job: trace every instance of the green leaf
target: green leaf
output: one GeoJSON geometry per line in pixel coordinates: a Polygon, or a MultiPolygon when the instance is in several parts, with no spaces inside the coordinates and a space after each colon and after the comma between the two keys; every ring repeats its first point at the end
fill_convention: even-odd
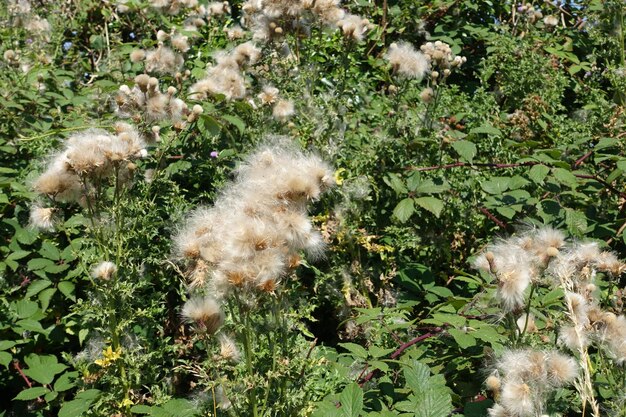
{"type": "Polygon", "coordinates": [[[79,373],[75,371],[71,372],[67,372],[60,376],[54,384],[54,391],[61,392],[66,391],[72,388],[76,385],[74,381],[79,375],[79,373]]]}
{"type": "Polygon", "coordinates": [[[34,387],[23,390],[13,400],[19,400],[26,401],[35,399],[49,392],[48,388],[42,387],[34,387]]]}
{"type": "Polygon", "coordinates": [[[41,304],[41,309],[42,311],[46,311],[48,309],[52,296],[56,293],[57,289],[55,288],[49,288],[42,291],[38,294],[38,298],[41,304]]]}
{"type": "Polygon", "coordinates": [[[407,194],[408,191],[404,183],[397,174],[390,173],[383,178],[384,182],[388,185],[395,191],[397,195],[407,194]]]}
{"type": "Polygon", "coordinates": [[[500,195],[509,189],[510,177],[492,177],[491,179],[484,181],[480,183],[482,189],[486,192],[493,195],[500,195]]]}
{"type": "Polygon", "coordinates": [[[245,124],[243,120],[236,116],[232,115],[222,115],[221,117],[233,125],[238,128],[240,134],[243,134],[245,131],[245,124]]]}
{"type": "Polygon", "coordinates": [[[42,258],[36,258],[29,261],[28,260],[27,266],[30,271],[34,271],[43,269],[49,266],[54,265],[54,262],[48,259],[42,258]]]}
{"type": "Polygon", "coordinates": [[[363,358],[364,359],[368,357],[368,355],[367,350],[363,347],[357,344],[353,343],[339,343],[339,347],[340,346],[347,350],[355,356],[359,358],[363,358]]]}
{"type": "Polygon", "coordinates": [[[339,400],[341,404],[341,416],[346,417],[360,417],[363,410],[363,392],[357,383],[352,383],[345,387],[345,388],[339,396],[339,400]]]}
{"type": "Polygon", "coordinates": [[[41,248],[38,253],[44,257],[45,258],[50,259],[54,261],[58,261],[60,258],[60,252],[58,248],[48,241],[44,241],[41,246],[41,248]]]}
{"type": "Polygon", "coordinates": [[[16,344],[16,342],[8,340],[4,340],[0,341],[0,351],[7,350],[15,346],[16,344]]]}
{"type": "Polygon", "coordinates": [[[461,158],[471,163],[473,159],[477,152],[477,148],[474,143],[466,140],[458,140],[460,141],[452,142],[452,146],[457,153],[458,153],[461,158]]]}
{"type": "Polygon", "coordinates": [[[413,198],[405,198],[399,202],[397,206],[393,209],[393,216],[399,220],[402,223],[406,222],[413,214],[415,211],[414,202],[413,198]]]}
{"type": "Polygon", "coordinates": [[[452,336],[457,344],[463,349],[476,345],[476,339],[471,335],[467,333],[457,329],[452,328],[448,329],[448,333],[452,336]]]}
{"type": "Polygon", "coordinates": [[[539,164],[541,165],[536,165],[532,166],[528,173],[528,177],[535,183],[539,184],[543,184],[545,178],[548,174],[550,170],[547,166],[539,164]]]}
{"type": "Polygon", "coordinates": [[[65,295],[65,297],[73,301],[76,301],[76,298],[74,294],[75,284],[69,281],[62,281],[58,283],[58,288],[61,293],[65,295]]]}
{"type": "Polygon", "coordinates": [[[29,300],[23,299],[15,302],[15,308],[18,318],[23,319],[29,318],[39,311],[39,306],[36,302],[29,300]]]}
{"type": "Polygon", "coordinates": [[[471,134],[485,134],[499,136],[503,133],[498,129],[491,125],[486,124],[472,129],[470,131],[471,134]]]}
{"type": "Polygon", "coordinates": [[[9,364],[10,364],[12,360],[12,356],[9,352],[1,351],[0,352],[0,365],[4,365],[8,370],[9,364]]]}
{"type": "Polygon", "coordinates": [[[440,179],[434,180],[428,179],[418,184],[413,190],[417,193],[426,194],[435,194],[444,192],[450,189],[449,184],[445,181],[440,179]]]}
{"type": "Polygon", "coordinates": [[[64,403],[62,407],[59,411],[58,417],[78,417],[89,410],[91,404],[100,396],[101,392],[95,389],[91,389],[82,392],[78,394],[74,400],[70,401],[64,403]]]}
{"type": "Polygon", "coordinates": [[[576,176],[568,170],[561,168],[553,168],[552,172],[556,180],[560,183],[573,189],[577,187],[578,183],[576,176]]]}
{"type": "Polygon", "coordinates": [[[78,335],[79,339],[79,343],[81,346],[88,335],[89,333],[89,329],[85,328],[84,328],[80,330],[78,335]]]}
{"type": "Polygon", "coordinates": [[[67,368],[67,365],[58,363],[57,358],[53,355],[43,355],[31,354],[24,358],[29,368],[23,371],[27,376],[44,385],[49,384],[53,381],[55,375],[60,373],[67,368]]]}
{"type": "Polygon", "coordinates": [[[587,219],[584,213],[568,208],[566,208],[565,213],[565,222],[569,232],[575,236],[582,236],[585,232],[587,228],[587,219]]]}
{"type": "Polygon", "coordinates": [[[43,280],[39,279],[41,280],[36,280],[31,283],[28,287],[27,291],[26,292],[25,298],[29,298],[34,295],[38,294],[39,292],[52,285],[52,282],[48,280],[43,280]]]}
{"type": "Polygon", "coordinates": [[[439,217],[444,206],[443,201],[434,197],[420,197],[415,199],[416,204],[432,213],[437,217],[439,217]]]}

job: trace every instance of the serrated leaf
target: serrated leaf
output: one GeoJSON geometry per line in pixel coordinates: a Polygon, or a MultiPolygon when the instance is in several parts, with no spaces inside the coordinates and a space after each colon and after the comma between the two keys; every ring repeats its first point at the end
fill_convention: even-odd
{"type": "Polygon", "coordinates": [[[27,401],[35,399],[49,392],[48,388],[42,387],[34,387],[23,390],[13,400],[18,400],[27,401]]]}
{"type": "Polygon", "coordinates": [[[62,281],[58,283],[58,287],[59,291],[67,298],[73,301],[77,301],[74,294],[75,284],[69,281],[62,281]]]}
{"type": "Polygon", "coordinates": [[[363,358],[364,359],[368,357],[368,355],[367,350],[363,347],[357,344],[353,343],[339,343],[339,347],[340,346],[347,350],[355,356],[359,358],[363,358]]]}
{"type": "Polygon", "coordinates": [[[41,304],[41,309],[42,311],[46,311],[48,309],[52,296],[56,293],[57,289],[55,288],[48,288],[38,293],[38,298],[41,304]]]}
{"type": "Polygon", "coordinates": [[[37,294],[46,288],[52,285],[52,282],[48,280],[36,280],[29,284],[29,285],[26,292],[25,298],[29,298],[32,296],[37,294]]]}
{"type": "Polygon", "coordinates": [[[486,124],[479,127],[474,128],[470,130],[470,133],[475,134],[485,134],[499,136],[501,135],[501,131],[493,126],[491,125],[486,124]]]}
{"type": "Polygon", "coordinates": [[[444,207],[443,201],[434,197],[421,197],[414,199],[416,204],[432,213],[437,217],[439,217],[444,207]]]}
{"type": "Polygon", "coordinates": [[[413,214],[415,211],[414,202],[414,198],[405,198],[399,202],[393,211],[393,216],[396,218],[402,223],[406,222],[413,214]]]}
{"type": "Polygon", "coordinates": [[[9,364],[10,364],[12,360],[12,356],[9,352],[1,351],[0,352],[0,365],[2,365],[6,367],[8,370],[9,364]]]}
{"type": "Polygon", "coordinates": [[[76,385],[73,380],[78,377],[79,373],[75,371],[71,372],[67,372],[60,376],[54,384],[54,391],[61,392],[66,391],[72,388],[76,385]]]}
{"type": "Polygon", "coordinates": [[[33,354],[26,356],[25,361],[30,368],[23,370],[24,374],[30,377],[36,381],[44,385],[49,384],[54,380],[54,376],[60,373],[66,369],[67,365],[58,363],[57,358],[52,355],[42,355],[33,354]]]}
{"type": "Polygon", "coordinates": [[[436,180],[427,179],[416,186],[413,191],[417,193],[426,194],[432,194],[441,193],[446,191],[450,189],[449,185],[446,181],[438,179],[436,180]]]}
{"type": "Polygon", "coordinates": [[[531,180],[535,183],[539,184],[543,184],[546,176],[547,176],[550,170],[547,166],[539,164],[541,165],[535,165],[529,170],[528,175],[531,180]]]}
{"type": "Polygon", "coordinates": [[[509,177],[493,177],[489,179],[480,183],[481,188],[486,192],[493,195],[500,195],[509,189],[509,185],[510,179],[509,177]]]}
{"type": "Polygon", "coordinates": [[[457,344],[463,349],[476,345],[476,339],[471,335],[467,333],[457,329],[452,328],[448,329],[448,333],[452,336],[457,344]]]}
{"type": "Polygon", "coordinates": [[[36,302],[29,300],[23,299],[15,302],[15,309],[17,316],[21,319],[25,319],[30,317],[34,315],[39,310],[39,306],[36,302]]]}
{"type": "Polygon", "coordinates": [[[222,115],[221,117],[225,120],[229,122],[231,124],[237,127],[241,135],[245,132],[245,124],[243,120],[236,116],[232,115],[222,115]]]}
{"type": "Polygon", "coordinates": [[[575,236],[582,236],[587,228],[587,219],[584,213],[572,209],[566,208],[565,215],[565,222],[569,232],[575,236]]]}
{"type": "Polygon", "coordinates": [[[41,248],[38,253],[45,258],[55,261],[58,261],[60,258],[60,253],[59,249],[50,242],[49,241],[46,241],[42,242],[41,248]]]}
{"type": "Polygon", "coordinates": [[[17,343],[13,341],[7,340],[3,340],[1,341],[0,342],[0,351],[6,350],[11,348],[15,346],[17,343]]]}
{"type": "Polygon", "coordinates": [[[573,189],[577,187],[578,183],[576,176],[570,171],[563,168],[553,168],[552,172],[556,180],[560,183],[569,187],[573,189]]]}
{"type": "Polygon", "coordinates": [[[49,266],[55,265],[54,264],[54,262],[48,259],[42,258],[36,258],[29,261],[28,260],[27,266],[30,271],[34,271],[43,269],[49,266]]]}
{"type": "Polygon", "coordinates": [[[345,387],[345,388],[339,396],[339,400],[341,404],[341,416],[346,417],[360,417],[363,410],[363,392],[357,383],[352,383],[345,387]]]}
{"type": "Polygon", "coordinates": [[[466,140],[460,140],[452,143],[453,149],[458,153],[461,158],[468,162],[473,162],[473,159],[477,152],[477,148],[474,143],[466,140]]]}
{"type": "Polygon", "coordinates": [[[393,173],[389,173],[384,178],[385,183],[391,187],[397,195],[407,194],[408,191],[404,183],[399,176],[393,173]]]}
{"type": "Polygon", "coordinates": [[[90,390],[84,391],[78,394],[75,399],[71,401],[65,402],[59,411],[58,417],[78,417],[89,410],[91,404],[98,398],[100,394],[99,390],[92,389],[90,390]]]}

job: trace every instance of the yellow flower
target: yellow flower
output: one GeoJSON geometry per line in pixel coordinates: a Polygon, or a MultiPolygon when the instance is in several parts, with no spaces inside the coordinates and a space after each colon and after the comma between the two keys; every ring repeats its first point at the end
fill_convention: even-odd
{"type": "Polygon", "coordinates": [[[94,361],[94,363],[102,367],[106,367],[110,366],[113,362],[121,357],[122,350],[119,346],[114,352],[111,346],[108,346],[103,352],[103,359],[99,359],[94,361]]]}
{"type": "Polygon", "coordinates": [[[334,176],[335,181],[338,186],[341,186],[344,180],[343,175],[346,170],[343,168],[339,168],[339,169],[335,171],[334,176]]]}
{"type": "Polygon", "coordinates": [[[119,403],[119,407],[122,408],[128,407],[134,405],[133,401],[128,398],[126,398],[121,402],[119,403]]]}

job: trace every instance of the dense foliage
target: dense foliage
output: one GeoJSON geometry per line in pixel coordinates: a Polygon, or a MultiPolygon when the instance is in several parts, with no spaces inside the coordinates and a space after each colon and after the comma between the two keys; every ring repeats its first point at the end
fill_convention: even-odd
{"type": "Polygon", "coordinates": [[[623,254],[626,249],[626,143],[624,139],[626,73],[623,2],[610,0],[536,2],[347,0],[259,0],[219,2],[200,0],[10,0],[0,3],[0,347],[0,416],[426,416],[626,416],[626,331],[623,254]]]}

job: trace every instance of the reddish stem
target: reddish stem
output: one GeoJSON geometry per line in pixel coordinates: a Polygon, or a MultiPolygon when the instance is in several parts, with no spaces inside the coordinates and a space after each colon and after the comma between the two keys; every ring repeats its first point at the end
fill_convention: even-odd
{"type": "Polygon", "coordinates": [[[507,224],[506,224],[500,220],[488,210],[484,207],[479,208],[479,210],[486,216],[500,227],[504,229],[507,229],[507,224]]]}
{"type": "Polygon", "coordinates": [[[29,379],[23,372],[20,365],[18,360],[14,360],[13,363],[14,368],[21,376],[29,388],[32,388],[32,383],[29,379]]]}
{"type": "MultiPolygon", "coordinates": [[[[439,327],[435,327],[433,331],[417,337],[403,344],[395,351],[390,355],[390,359],[395,359],[403,353],[407,349],[411,346],[424,340],[437,335],[445,329],[439,327]]],[[[373,370],[366,375],[359,383],[360,388],[367,382],[371,380],[375,375],[377,370],[373,370]]],[[[365,370],[370,365],[366,365],[366,367],[357,380],[358,381],[365,370]]]]}

